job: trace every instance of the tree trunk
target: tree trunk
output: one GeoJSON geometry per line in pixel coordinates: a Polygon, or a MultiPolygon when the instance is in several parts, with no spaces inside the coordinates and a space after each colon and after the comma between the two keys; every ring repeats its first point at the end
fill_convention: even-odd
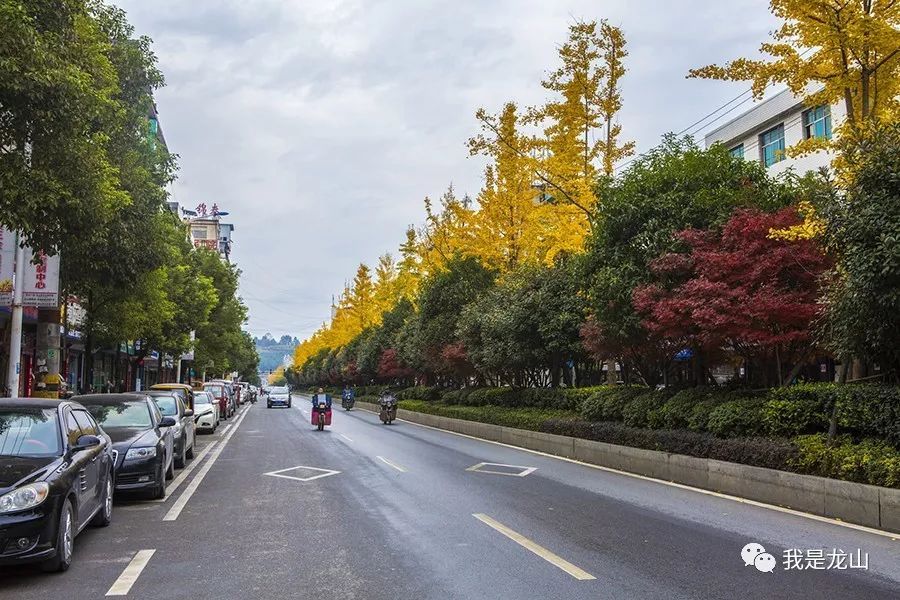
{"type": "MultiPolygon", "coordinates": [[[[837,432],[838,399],[834,398],[833,404],[829,421],[829,427],[827,441],[827,443],[830,447],[834,442],[837,432]]],[[[841,385],[845,385],[850,367],[851,358],[848,356],[843,356],[839,377],[839,382],[841,385]]]]}

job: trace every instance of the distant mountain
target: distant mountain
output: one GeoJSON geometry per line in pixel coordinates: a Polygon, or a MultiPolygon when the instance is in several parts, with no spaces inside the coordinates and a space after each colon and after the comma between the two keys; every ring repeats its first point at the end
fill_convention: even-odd
{"type": "Polygon", "coordinates": [[[260,370],[265,372],[273,370],[282,365],[286,356],[289,361],[293,354],[294,348],[300,343],[298,339],[289,335],[284,335],[277,339],[268,332],[264,336],[254,339],[255,344],[260,357],[260,370]]]}

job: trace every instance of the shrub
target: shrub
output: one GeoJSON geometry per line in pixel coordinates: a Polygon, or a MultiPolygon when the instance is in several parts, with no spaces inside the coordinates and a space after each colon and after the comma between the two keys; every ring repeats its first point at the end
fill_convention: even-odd
{"type": "Polygon", "coordinates": [[[440,400],[443,388],[428,386],[415,386],[400,391],[396,394],[398,400],[412,400],[435,401],[440,400]]]}
{"type": "Polygon", "coordinates": [[[624,424],[631,427],[647,427],[648,423],[648,419],[651,412],[663,406],[669,398],[670,394],[664,390],[656,390],[640,395],[628,402],[622,411],[623,419],[624,424]]]}
{"type": "Polygon", "coordinates": [[[827,430],[830,416],[836,397],[837,384],[800,384],[770,390],[762,410],[762,419],[764,430],[771,435],[780,436],[791,436],[807,433],[823,432],[827,430]]]}
{"type": "Polygon", "coordinates": [[[430,414],[434,414],[454,418],[532,430],[539,430],[540,425],[547,419],[571,419],[577,417],[575,413],[569,411],[532,408],[502,408],[494,406],[452,406],[437,402],[409,401],[400,402],[400,408],[430,414]]]}
{"type": "Polygon", "coordinates": [[[777,469],[786,469],[796,458],[796,449],[788,440],[774,440],[763,438],[743,438],[721,439],[709,434],[680,430],[654,430],[628,427],[622,424],[609,422],[594,422],[549,419],[542,423],[541,431],[626,446],[667,452],[777,469]]]}
{"type": "Polygon", "coordinates": [[[621,421],[623,417],[622,411],[630,400],[648,391],[647,387],[633,386],[605,386],[597,391],[584,402],[581,407],[581,416],[588,421],[621,421]]]}
{"type": "MultiPolygon", "coordinates": [[[[660,406],[650,411],[647,417],[647,422],[648,426],[654,429],[685,429],[689,428],[689,420],[693,410],[697,402],[693,396],[679,393],[677,393],[660,406]]],[[[706,424],[704,423],[700,430],[705,430],[706,424]]]]}
{"type": "Polygon", "coordinates": [[[828,445],[826,434],[815,434],[796,437],[794,442],[799,452],[790,465],[798,471],[809,474],[835,478],[888,487],[900,487],[900,451],[881,440],[866,439],[855,444],[849,436],[838,436],[833,445],[828,445]]]}
{"type": "Polygon", "coordinates": [[[736,400],[730,400],[715,407],[710,414],[707,427],[710,432],[719,437],[729,437],[755,435],[763,431],[762,417],[763,401],[758,398],[744,398],[736,400]]]}
{"type": "Polygon", "coordinates": [[[465,405],[467,402],[467,398],[474,389],[470,387],[465,387],[459,389],[451,390],[443,394],[442,401],[448,404],[455,405],[460,404],[465,405]]]}

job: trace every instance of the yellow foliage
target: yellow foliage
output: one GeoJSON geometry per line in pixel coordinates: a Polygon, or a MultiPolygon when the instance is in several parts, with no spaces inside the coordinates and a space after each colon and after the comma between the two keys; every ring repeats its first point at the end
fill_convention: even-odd
{"type": "Polygon", "coordinates": [[[769,237],[773,239],[779,239],[789,241],[795,241],[814,238],[824,233],[824,223],[816,217],[814,207],[807,201],[801,201],[798,207],[800,214],[804,217],[804,221],[800,224],[781,230],[770,230],[769,237]]]}

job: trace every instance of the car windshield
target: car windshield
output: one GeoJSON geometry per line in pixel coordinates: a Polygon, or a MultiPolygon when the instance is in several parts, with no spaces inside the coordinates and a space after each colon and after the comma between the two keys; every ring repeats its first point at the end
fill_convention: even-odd
{"type": "Polygon", "coordinates": [[[194,397],[194,403],[197,405],[208,404],[212,404],[212,399],[211,395],[207,392],[195,392],[194,397]]]}
{"type": "Polygon", "coordinates": [[[269,393],[273,395],[287,395],[288,393],[288,388],[284,387],[271,387],[273,388],[269,388],[269,393]]]}
{"type": "Polygon", "coordinates": [[[178,412],[177,405],[177,399],[173,396],[154,396],[153,399],[163,416],[177,416],[178,412]]]}
{"type": "Polygon", "coordinates": [[[207,386],[206,385],[205,390],[215,395],[216,396],[221,397],[223,394],[223,387],[221,386],[207,386]]]}
{"type": "Polygon", "coordinates": [[[105,428],[143,427],[149,429],[152,425],[150,409],[146,402],[142,400],[109,405],[92,405],[87,407],[96,420],[105,428]]]}
{"type": "Polygon", "coordinates": [[[0,409],[0,456],[55,456],[61,454],[61,444],[56,409],[0,409]]]}

